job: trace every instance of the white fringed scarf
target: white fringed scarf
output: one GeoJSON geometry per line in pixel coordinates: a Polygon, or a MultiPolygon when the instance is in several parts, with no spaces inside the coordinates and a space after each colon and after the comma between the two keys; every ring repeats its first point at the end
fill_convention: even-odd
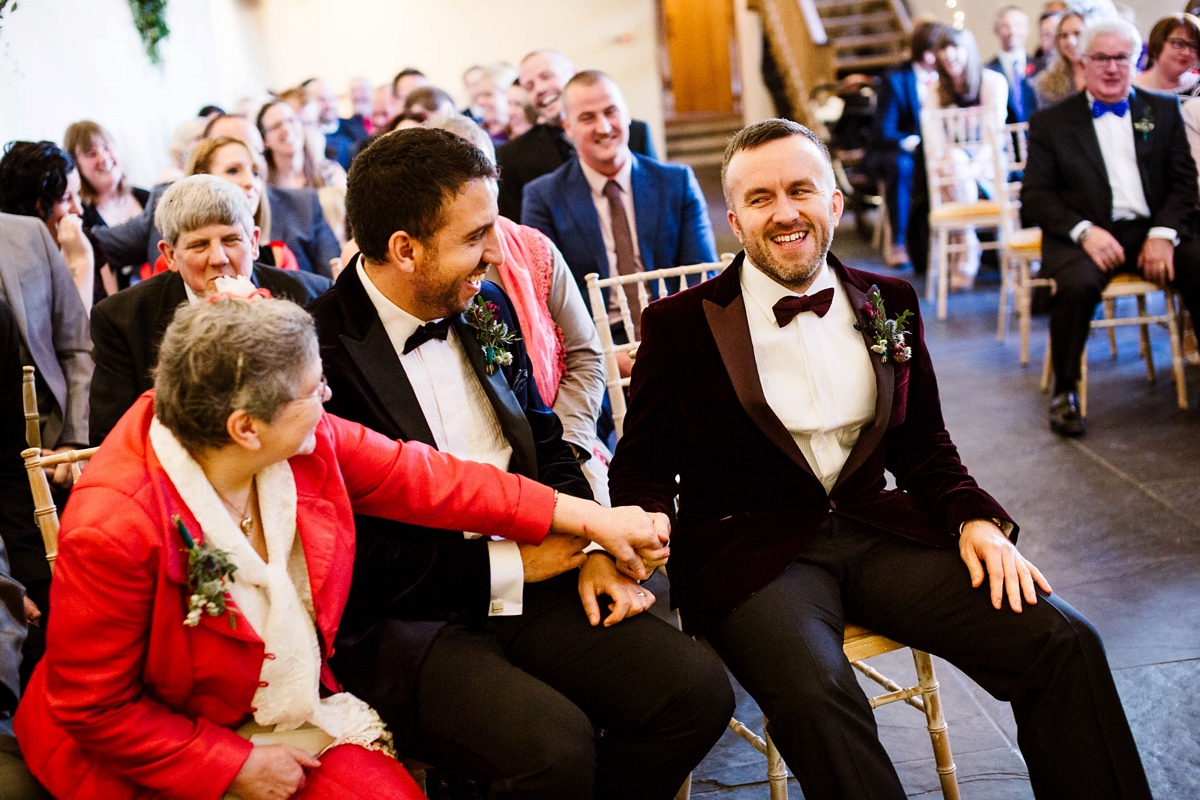
{"type": "Polygon", "coordinates": [[[320,698],[321,662],[310,583],[304,552],[296,537],[297,492],[290,464],[281,461],[266,468],[256,475],[260,516],[268,557],[265,563],[225,509],[224,505],[201,468],[174,435],[155,418],[151,421],[150,440],[162,466],[203,531],[205,541],[226,552],[237,570],[227,588],[243,619],[258,633],[272,659],[265,657],[260,674],[260,686],[253,697],[255,723],[282,731],[295,730],[308,722],[335,739],[329,747],[352,743],[394,755],[384,723],[370,706],[347,692],[320,698]]]}

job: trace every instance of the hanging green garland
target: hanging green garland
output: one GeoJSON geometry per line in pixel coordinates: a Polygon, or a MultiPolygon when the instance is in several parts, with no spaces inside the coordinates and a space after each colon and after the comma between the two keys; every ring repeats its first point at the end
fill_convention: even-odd
{"type": "Polygon", "coordinates": [[[171,33],[165,19],[167,0],[130,0],[135,25],[143,42],[147,56],[153,64],[161,64],[161,55],[159,51],[159,43],[171,33]]]}
{"type": "Polygon", "coordinates": [[[9,0],[0,0],[0,22],[7,11],[14,11],[17,9],[18,3],[14,0],[9,7],[9,0]]]}

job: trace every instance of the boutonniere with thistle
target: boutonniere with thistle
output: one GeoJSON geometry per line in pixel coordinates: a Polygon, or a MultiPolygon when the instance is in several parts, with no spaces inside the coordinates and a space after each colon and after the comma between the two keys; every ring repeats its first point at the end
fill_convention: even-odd
{"type": "Polygon", "coordinates": [[[189,627],[197,626],[203,613],[216,617],[228,611],[231,628],[236,628],[235,610],[227,607],[226,581],[234,581],[233,575],[238,567],[230,562],[228,553],[207,543],[198,544],[190,534],[179,515],[174,515],[172,519],[183,541],[188,554],[188,584],[189,596],[188,611],[183,624],[189,627]]]}
{"type": "Polygon", "coordinates": [[[907,321],[912,315],[911,310],[906,310],[894,319],[887,319],[882,298],[877,287],[872,286],[866,302],[860,308],[862,314],[855,328],[873,337],[874,343],[870,345],[870,350],[880,356],[882,362],[888,362],[889,355],[896,363],[903,363],[911,359],[911,347],[906,345],[907,321]]]}
{"type": "Polygon", "coordinates": [[[1152,109],[1147,105],[1143,111],[1143,115],[1140,120],[1133,122],[1133,129],[1140,135],[1143,142],[1147,141],[1150,133],[1155,127],[1152,109]]]}
{"type": "Polygon", "coordinates": [[[496,304],[477,295],[465,312],[465,318],[468,325],[475,330],[477,338],[484,352],[486,371],[488,375],[494,374],[498,366],[507,366],[513,363],[513,355],[506,347],[519,340],[517,334],[509,330],[508,326],[496,317],[499,308],[496,304]]]}

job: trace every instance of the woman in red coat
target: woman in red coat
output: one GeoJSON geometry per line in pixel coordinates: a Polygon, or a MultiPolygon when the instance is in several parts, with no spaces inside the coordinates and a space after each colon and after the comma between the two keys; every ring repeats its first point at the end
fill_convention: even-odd
{"type": "Polygon", "coordinates": [[[55,614],[44,655],[16,717],[17,736],[31,772],[58,798],[268,798],[421,798],[421,792],[390,753],[390,737],[372,708],[339,688],[326,663],[349,588],[355,547],[353,512],[395,518],[430,527],[470,530],[536,544],[550,530],[587,534],[630,563],[634,547],[656,548],[660,538],[639,508],[607,510],[485,465],[459,461],[423,445],[391,441],[321,410],[327,396],[312,319],[289,301],[228,299],[180,309],[161,346],[155,390],[141,397],[113,430],[77,485],[64,515],[52,592],[55,614]]]}

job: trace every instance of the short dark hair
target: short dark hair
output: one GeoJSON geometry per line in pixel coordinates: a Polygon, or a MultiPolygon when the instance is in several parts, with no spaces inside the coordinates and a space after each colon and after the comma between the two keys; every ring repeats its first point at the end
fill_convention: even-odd
{"type": "Polygon", "coordinates": [[[754,150],[773,141],[794,136],[804,136],[816,145],[825,162],[832,169],[832,160],[827,145],[812,131],[803,125],[788,119],[772,118],[745,127],[730,140],[725,149],[721,169],[721,181],[727,205],[733,207],[727,184],[727,174],[730,163],[735,155],[743,151],[754,150]]]}
{"type": "Polygon", "coordinates": [[[1148,66],[1152,66],[1160,57],[1163,49],[1169,36],[1182,28],[1187,32],[1195,43],[1200,44],[1200,19],[1190,13],[1173,13],[1158,20],[1150,31],[1147,42],[1147,52],[1148,66]]]}
{"type": "Polygon", "coordinates": [[[425,77],[424,73],[415,68],[408,67],[403,69],[396,74],[392,81],[392,91],[394,98],[396,95],[396,87],[400,80],[403,78],[411,76],[418,76],[425,77]]]}
{"type": "Polygon", "coordinates": [[[431,111],[435,110],[444,103],[448,103],[452,108],[454,104],[453,98],[445,91],[439,88],[430,86],[416,88],[407,95],[403,111],[407,112],[418,106],[431,111]]]}
{"type": "Polygon", "coordinates": [[[413,128],[393,132],[378,138],[353,161],[349,172],[346,199],[347,217],[362,255],[374,261],[385,261],[389,242],[394,232],[403,231],[420,241],[427,241],[441,225],[443,207],[472,180],[498,178],[497,169],[477,147],[459,136],[441,129],[413,128]]]}
{"type": "Polygon", "coordinates": [[[925,53],[934,50],[943,25],[933,21],[924,21],[915,25],[911,36],[910,55],[911,62],[922,62],[925,53]]]}
{"type": "Polygon", "coordinates": [[[52,142],[11,141],[5,147],[3,156],[0,160],[0,212],[36,217],[45,222],[49,219],[57,202],[63,197],[67,187],[67,177],[76,166],[73,158],[52,142]]]}
{"type": "Polygon", "coordinates": [[[224,109],[218,106],[210,104],[202,107],[197,114],[198,117],[208,117],[212,115],[224,115],[225,113],[224,109]]]}

